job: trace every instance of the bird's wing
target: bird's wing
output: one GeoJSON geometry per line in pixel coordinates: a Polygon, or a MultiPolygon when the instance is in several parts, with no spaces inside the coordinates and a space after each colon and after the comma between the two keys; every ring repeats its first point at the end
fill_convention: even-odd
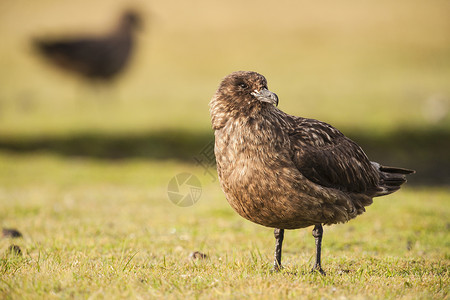
{"type": "Polygon", "coordinates": [[[61,55],[69,59],[74,60],[85,60],[86,56],[101,55],[105,53],[102,50],[102,40],[88,39],[87,37],[86,39],[54,41],[45,41],[40,43],[41,49],[51,55],[61,55]]]}
{"type": "Polygon", "coordinates": [[[307,178],[317,184],[327,187],[335,188],[343,191],[359,193],[374,192],[378,190],[379,177],[379,173],[373,166],[361,148],[351,140],[346,137],[339,131],[330,125],[313,119],[295,118],[291,120],[291,127],[289,131],[289,136],[292,152],[292,159],[299,171],[307,178]]]}
{"type": "Polygon", "coordinates": [[[108,39],[101,38],[97,39],[91,38],[86,38],[84,39],[80,39],[53,41],[39,41],[36,43],[41,52],[56,64],[62,67],[89,75],[96,72],[99,67],[103,67],[108,60],[112,48],[108,39]]]}

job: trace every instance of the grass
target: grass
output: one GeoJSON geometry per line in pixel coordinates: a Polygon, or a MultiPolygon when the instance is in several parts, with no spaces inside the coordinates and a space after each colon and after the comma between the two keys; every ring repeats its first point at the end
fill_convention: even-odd
{"type": "Polygon", "coordinates": [[[447,0],[364,1],[347,0],[338,2],[328,0],[317,3],[302,1],[229,1],[221,3],[199,0],[187,2],[163,1],[135,1],[146,19],[146,27],[139,35],[139,48],[127,73],[111,86],[93,86],[49,67],[30,48],[32,37],[105,30],[113,23],[116,12],[129,3],[125,1],[46,1],[38,3],[25,1],[0,2],[0,172],[0,227],[15,228],[24,233],[21,239],[0,238],[0,299],[71,298],[190,298],[213,299],[221,298],[392,299],[449,299],[450,227],[449,157],[450,42],[447,0]],[[227,204],[217,181],[192,161],[212,139],[207,104],[222,77],[240,68],[259,71],[268,78],[269,86],[280,98],[280,108],[292,114],[321,119],[338,127],[363,146],[372,159],[418,170],[401,192],[376,200],[365,214],[347,224],[325,227],[323,261],[326,277],[309,273],[313,261],[314,243],[310,228],[286,232],[283,256],[284,271],[274,274],[270,272],[274,247],[272,230],[242,220],[227,204]],[[196,205],[185,208],[174,206],[167,197],[167,184],[174,175],[190,171],[202,182],[202,196],[196,205]],[[196,250],[209,255],[206,260],[192,260],[189,255],[196,250]],[[15,255],[7,249],[13,244],[19,245],[24,255],[15,255]]]}
{"type": "Polygon", "coordinates": [[[192,166],[167,162],[129,161],[116,164],[94,160],[73,161],[44,155],[26,157],[11,155],[3,158],[1,178],[4,184],[0,193],[0,225],[21,229],[24,239],[0,239],[0,294],[7,298],[89,298],[145,298],[157,296],[172,298],[190,297],[197,298],[274,298],[340,298],[430,298],[441,299],[448,296],[450,235],[448,229],[450,195],[446,189],[432,189],[408,188],[387,198],[377,200],[364,215],[349,223],[325,228],[323,257],[327,277],[308,273],[313,261],[314,241],[309,228],[286,233],[283,257],[285,268],[280,274],[271,274],[271,269],[274,239],[271,230],[247,222],[234,213],[225,200],[216,182],[203,175],[203,170],[192,166]],[[172,175],[184,171],[191,172],[199,177],[203,185],[203,193],[198,203],[188,208],[177,207],[167,199],[166,186],[172,175]],[[25,255],[17,256],[8,253],[7,248],[13,243],[20,246],[25,255]],[[209,255],[206,260],[193,260],[188,256],[195,251],[200,251],[209,255]],[[46,167],[48,172],[39,176],[30,172],[46,167]],[[158,176],[152,176],[150,170],[160,170],[158,176]]]}

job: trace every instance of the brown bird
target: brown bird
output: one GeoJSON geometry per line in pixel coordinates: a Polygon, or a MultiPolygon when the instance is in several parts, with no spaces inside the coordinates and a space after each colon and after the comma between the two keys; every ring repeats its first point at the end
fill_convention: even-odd
{"type": "Polygon", "coordinates": [[[35,40],[35,45],[45,57],[47,57],[51,62],[64,69],[74,72],[88,79],[95,79],[110,80],[120,73],[126,66],[135,46],[134,30],[139,26],[140,20],[138,15],[132,11],[128,11],[123,14],[117,28],[110,33],[104,36],[94,37],[86,37],[56,40],[35,40]]]}
{"type": "Polygon", "coordinates": [[[372,204],[372,198],[387,195],[397,191],[406,180],[405,175],[414,173],[413,170],[383,166],[370,160],[358,145],[329,124],[316,120],[293,116],[285,113],[277,108],[278,98],[276,94],[268,90],[265,77],[255,72],[240,71],[231,74],[224,78],[210,103],[210,112],[212,124],[215,134],[215,153],[220,183],[228,201],[235,211],[245,218],[258,224],[274,228],[276,243],[274,269],[279,270],[281,266],[281,251],[285,229],[297,229],[314,225],[313,234],[316,244],[316,259],[313,269],[325,274],[321,266],[321,244],[323,232],[323,225],[328,225],[347,222],[365,211],[365,206],[372,204]]]}

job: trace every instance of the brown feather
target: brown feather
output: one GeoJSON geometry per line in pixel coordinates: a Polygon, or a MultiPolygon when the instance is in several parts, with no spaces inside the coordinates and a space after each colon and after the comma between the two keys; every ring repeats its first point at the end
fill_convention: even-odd
{"type": "Polygon", "coordinates": [[[233,73],[224,78],[210,103],[210,111],[212,126],[215,131],[215,152],[220,183],[229,203],[240,215],[249,220],[265,226],[284,229],[292,229],[321,224],[331,224],[345,222],[364,212],[366,206],[371,205],[373,197],[389,194],[397,189],[404,181],[404,175],[413,172],[405,169],[383,167],[370,161],[360,147],[332,126],[321,121],[288,115],[269,103],[256,96],[259,91],[267,89],[267,80],[259,73],[242,71],[233,73]]]}

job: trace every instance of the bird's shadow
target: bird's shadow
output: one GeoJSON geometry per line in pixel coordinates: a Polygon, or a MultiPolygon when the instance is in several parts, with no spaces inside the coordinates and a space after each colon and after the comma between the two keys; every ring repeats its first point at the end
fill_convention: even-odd
{"type": "MultiPolygon", "coordinates": [[[[156,160],[177,160],[185,162],[194,162],[195,158],[204,154],[205,149],[213,149],[214,136],[212,130],[194,131],[180,129],[176,130],[164,130],[133,133],[120,133],[111,134],[102,132],[74,133],[69,135],[18,137],[0,135],[0,151],[13,153],[18,155],[39,152],[53,153],[58,155],[70,157],[83,157],[102,160],[122,160],[138,158],[156,160]]],[[[440,128],[429,128],[420,130],[408,129],[400,129],[383,136],[373,135],[369,132],[344,130],[344,133],[360,145],[364,150],[371,160],[377,161],[386,165],[393,164],[416,170],[418,172],[409,178],[409,185],[426,185],[431,186],[448,185],[450,181],[450,157],[447,152],[450,147],[450,129],[440,128]]]]}
{"type": "Polygon", "coordinates": [[[287,276],[298,277],[313,276],[321,276],[325,277],[330,276],[341,276],[355,273],[352,270],[344,268],[336,270],[326,270],[326,272],[322,273],[320,271],[316,270],[312,270],[311,268],[307,269],[301,268],[291,268],[289,267],[285,268],[283,267],[279,270],[274,270],[273,268],[269,269],[267,273],[270,275],[274,276],[278,275],[287,276]]]}
{"type": "Polygon", "coordinates": [[[16,154],[24,154],[36,152],[41,152],[52,153],[63,156],[72,157],[82,157],[103,160],[123,160],[135,158],[152,159],[160,160],[171,159],[183,161],[191,161],[196,155],[200,155],[202,150],[214,141],[214,137],[212,133],[207,131],[197,133],[180,130],[165,130],[152,132],[136,133],[112,134],[95,132],[85,133],[77,133],[72,135],[56,136],[39,136],[23,138],[7,137],[0,137],[0,151],[5,151],[12,152],[16,154]]]}

